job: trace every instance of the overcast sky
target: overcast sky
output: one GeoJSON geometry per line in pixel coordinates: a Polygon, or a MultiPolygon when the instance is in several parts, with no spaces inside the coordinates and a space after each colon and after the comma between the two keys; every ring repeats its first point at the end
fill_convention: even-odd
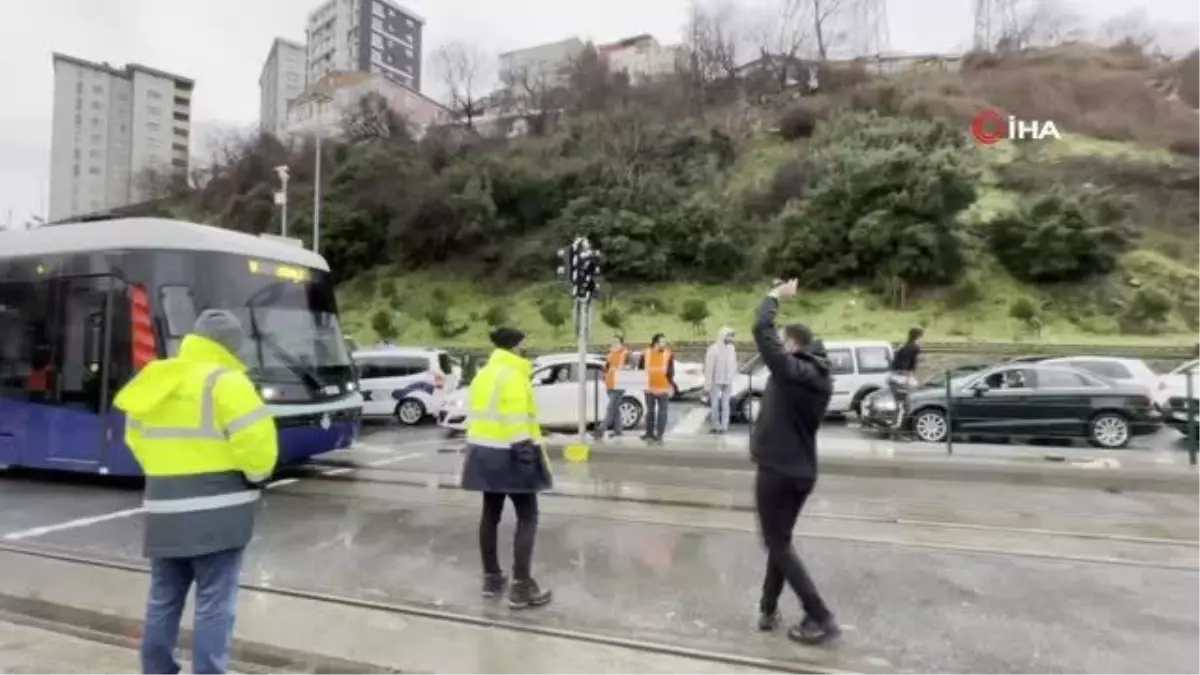
{"type": "MultiPolygon", "coordinates": [[[[0,26],[0,154],[0,226],[11,216],[14,224],[46,212],[53,74],[50,54],[55,51],[119,66],[132,61],[196,79],[193,116],[193,153],[217,127],[256,124],[259,104],[258,78],[272,39],[277,35],[303,41],[305,15],[320,1],[294,0],[3,0],[4,18],[0,26]]],[[[561,39],[572,34],[599,42],[649,32],[665,43],[679,42],[688,0],[604,0],[598,3],[575,0],[412,0],[403,3],[425,17],[425,59],[438,43],[456,38],[472,41],[492,53],[561,39]]],[[[973,0],[886,0],[891,50],[906,52],[951,52],[970,45],[973,0]]],[[[1110,16],[1143,7],[1153,21],[1181,27],[1188,36],[1196,33],[1198,19],[1195,0],[1093,0],[1081,5],[1095,16],[1110,16]]],[[[424,91],[437,96],[437,81],[426,68],[424,91]]]]}

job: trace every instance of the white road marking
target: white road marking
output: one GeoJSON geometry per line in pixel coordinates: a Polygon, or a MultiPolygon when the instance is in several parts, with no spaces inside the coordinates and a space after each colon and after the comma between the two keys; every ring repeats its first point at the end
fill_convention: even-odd
{"type": "Polygon", "coordinates": [[[419,447],[424,447],[434,445],[445,445],[450,443],[449,439],[438,438],[436,439],[427,439],[416,441],[399,442],[393,445],[383,445],[371,443],[356,442],[347,450],[356,450],[371,454],[393,454],[398,451],[410,448],[419,447]]]}
{"type": "MultiPolygon", "coordinates": [[[[71,520],[9,533],[2,536],[5,541],[14,541],[43,536],[50,533],[79,528],[132,516],[144,512],[144,506],[71,520]]],[[[425,452],[413,452],[401,455],[396,455],[369,462],[364,465],[373,467],[396,463],[423,456],[425,452]]],[[[263,488],[269,490],[273,488],[297,483],[301,479],[292,477],[274,480],[263,488]]],[[[320,471],[324,475],[339,475],[352,472],[362,467],[340,467],[320,471]]],[[[440,438],[404,444],[402,446],[427,445],[443,442],[440,438]]],[[[387,453],[394,453],[395,449],[389,449],[387,453]]]]}
{"type": "Polygon", "coordinates": [[[702,426],[708,418],[709,414],[709,409],[701,407],[690,410],[687,415],[667,431],[665,435],[695,435],[699,433],[702,426]]]}
{"type": "Polygon", "coordinates": [[[12,541],[42,536],[50,533],[87,526],[131,516],[143,512],[143,506],[89,517],[76,519],[55,524],[23,530],[6,534],[3,538],[8,541],[12,541]]]}

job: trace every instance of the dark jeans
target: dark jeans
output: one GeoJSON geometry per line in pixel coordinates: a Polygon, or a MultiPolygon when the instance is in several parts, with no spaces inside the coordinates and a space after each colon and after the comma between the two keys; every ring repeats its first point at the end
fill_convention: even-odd
{"type": "Polygon", "coordinates": [[[823,620],[830,617],[830,613],[792,545],[793,532],[799,515],[815,484],[815,479],[794,478],[760,466],[757,471],[755,488],[756,506],[762,538],[768,554],[768,560],[759,609],[765,613],[775,613],[786,581],[797,595],[806,615],[816,620],[823,620]]]}
{"type": "Polygon", "coordinates": [[[529,580],[531,576],[531,560],[535,542],[538,522],[538,502],[536,493],[502,493],[484,492],[479,531],[480,550],[485,574],[498,574],[502,571],[499,562],[497,549],[498,527],[503,511],[506,498],[512,501],[517,517],[517,521],[513,550],[513,578],[517,581],[529,580]]]}
{"type": "Polygon", "coordinates": [[[607,389],[608,401],[605,417],[601,429],[603,431],[612,431],[617,434],[620,434],[624,428],[620,415],[620,407],[624,392],[624,389],[607,389]]]}
{"type": "Polygon", "coordinates": [[[646,434],[661,439],[665,433],[667,424],[669,400],[669,394],[652,394],[647,392],[645,396],[646,404],[646,434]]]}
{"type": "Polygon", "coordinates": [[[193,673],[226,673],[231,648],[238,583],[243,549],[233,549],[190,558],[157,558],[151,560],[150,589],[141,649],[143,673],[173,675],[180,672],[180,667],[174,656],[182,614],[189,589],[195,582],[193,637],[193,673]]]}

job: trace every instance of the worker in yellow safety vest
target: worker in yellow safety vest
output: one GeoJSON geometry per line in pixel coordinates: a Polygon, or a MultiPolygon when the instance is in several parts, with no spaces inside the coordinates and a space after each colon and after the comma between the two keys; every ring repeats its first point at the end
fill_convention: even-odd
{"type": "Polygon", "coordinates": [[[483,595],[490,598],[501,594],[508,581],[500,567],[497,550],[497,531],[506,499],[512,502],[517,515],[513,552],[513,584],[509,593],[509,606],[515,610],[544,605],[552,599],[551,591],[540,588],[531,575],[531,560],[537,532],[538,512],[537,493],[552,486],[552,475],[544,450],[532,383],[532,363],[523,356],[524,334],[517,329],[502,327],[494,330],[490,337],[495,347],[486,364],[475,376],[469,388],[466,441],[467,447],[462,477],[462,489],[483,492],[479,537],[484,576],[483,595]]]}
{"type": "Polygon", "coordinates": [[[641,438],[649,442],[662,442],[668,419],[668,403],[676,388],[674,377],[675,362],[664,335],[660,333],[653,336],[650,346],[642,357],[641,366],[647,373],[647,385],[645,390],[646,406],[646,432],[641,438]]]}
{"type": "Polygon", "coordinates": [[[180,667],[174,656],[184,602],[192,583],[196,584],[193,657],[195,673],[225,673],[229,658],[242,553],[252,537],[261,484],[271,476],[278,458],[277,432],[271,412],[263,403],[237,355],[246,336],[238,319],[226,310],[207,310],[200,315],[191,334],[182,339],[177,357],[150,362],[118,394],[113,405],[127,415],[125,439],[146,476],[143,509],[145,513],[144,553],[151,561],[150,590],[141,650],[144,673],[178,673],[180,667]]]}

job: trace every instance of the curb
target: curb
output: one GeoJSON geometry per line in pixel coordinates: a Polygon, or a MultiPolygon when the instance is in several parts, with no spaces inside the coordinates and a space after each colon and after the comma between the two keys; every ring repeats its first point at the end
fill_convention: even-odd
{"type": "MultiPolygon", "coordinates": [[[[136,655],[142,634],[142,620],[65,605],[30,597],[21,597],[0,593],[0,619],[130,650],[136,655]]],[[[394,673],[398,671],[356,661],[340,659],[252,642],[234,638],[230,666],[238,672],[263,673],[276,672],[299,673],[394,673]]],[[[178,655],[181,660],[190,659],[191,629],[181,628],[178,643],[178,655]]]]}
{"type": "MultiPolygon", "coordinates": [[[[855,457],[832,455],[819,459],[822,473],[858,477],[966,481],[1022,485],[1195,495],[1200,494],[1200,481],[1195,470],[1172,470],[1137,468],[1104,468],[1080,466],[1047,461],[1043,463],[1025,463],[959,458],[855,457]]],[[[724,453],[656,448],[651,451],[596,443],[590,446],[590,461],[727,470],[751,470],[754,466],[745,452],[724,453]]],[[[552,459],[565,461],[564,450],[568,443],[551,442],[547,444],[547,453],[552,459]]]]}

